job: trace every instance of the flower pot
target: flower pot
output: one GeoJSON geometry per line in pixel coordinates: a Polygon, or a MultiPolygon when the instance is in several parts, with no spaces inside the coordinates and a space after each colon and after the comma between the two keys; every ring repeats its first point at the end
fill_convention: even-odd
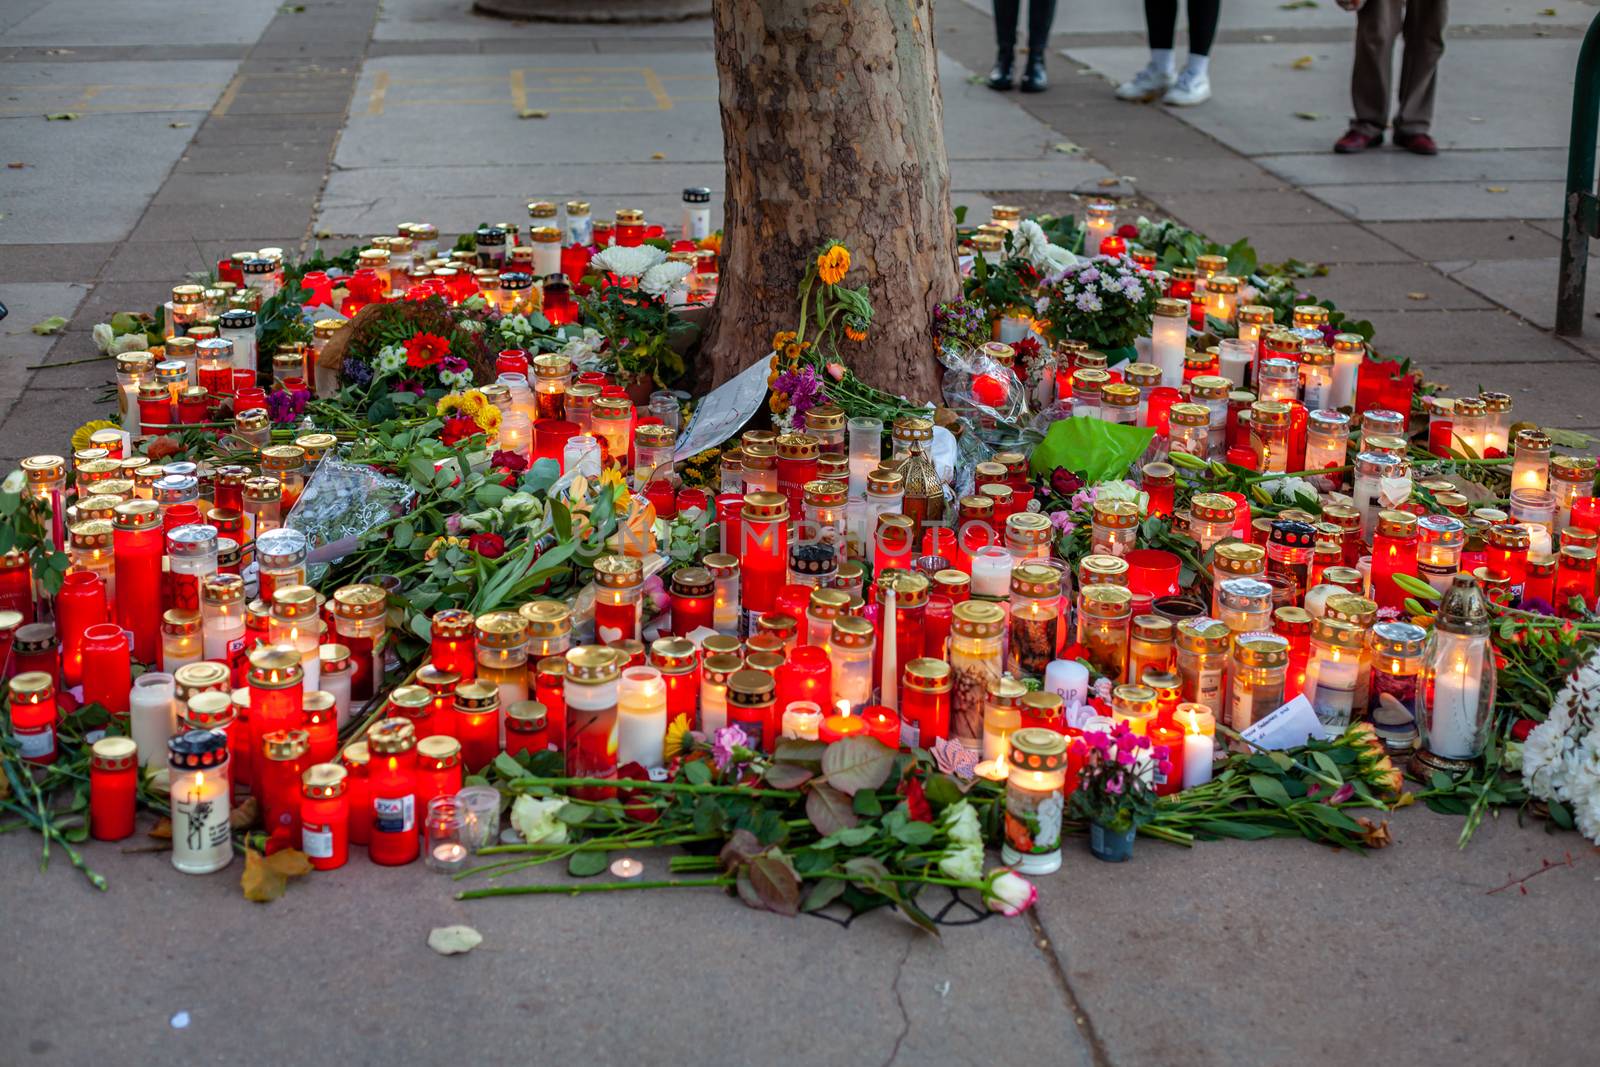
{"type": "Polygon", "coordinates": [[[1136,830],[1132,828],[1121,830],[1114,829],[1093,821],[1090,826],[1090,847],[1093,857],[1108,862],[1122,862],[1130,859],[1136,830]]]}

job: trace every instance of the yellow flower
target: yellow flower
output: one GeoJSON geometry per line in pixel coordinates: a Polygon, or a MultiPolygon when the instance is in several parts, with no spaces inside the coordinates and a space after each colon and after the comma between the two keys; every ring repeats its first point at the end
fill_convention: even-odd
{"type": "Polygon", "coordinates": [[[474,416],[476,424],[488,434],[494,434],[500,427],[502,420],[502,412],[493,404],[485,403],[474,416]]]}
{"type": "Polygon", "coordinates": [[[687,715],[679,714],[668,726],[665,735],[663,746],[663,755],[666,760],[671,760],[684,753],[686,740],[689,732],[689,725],[687,715]]]}
{"type": "Polygon", "coordinates": [[[455,394],[450,394],[440,399],[436,409],[437,414],[442,417],[448,417],[461,409],[461,397],[455,394]]]}
{"type": "Polygon", "coordinates": [[[103,429],[119,429],[118,423],[106,420],[92,420],[82,425],[71,436],[71,447],[75,451],[91,448],[91,436],[96,432],[103,429]]]}
{"type": "Polygon", "coordinates": [[[440,552],[447,548],[454,547],[464,547],[465,543],[462,539],[454,536],[440,536],[433,541],[425,553],[425,560],[430,561],[434,560],[440,552]]]}
{"type": "Polygon", "coordinates": [[[816,264],[819,276],[824,283],[831,285],[837,284],[844,278],[850,267],[850,254],[845,246],[835,243],[824,249],[817,257],[816,264]]]}
{"type": "Polygon", "coordinates": [[[476,416],[488,401],[480,390],[470,390],[461,396],[460,409],[465,415],[476,416]]]}
{"type": "Polygon", "coordinates": [[[859,343],[867,340],[868,334],[866,330],[859,330],[847,324],[843,328],[843,332],[848,340],[859,343]]]}
{"type": "Polygon", "coordinates": [[[616,488],[625,488],[625,483],[619,466],[615,465],[606,468],[601,475],[598,483],[601,489],[611,488],[614,492],[616,488]]]}

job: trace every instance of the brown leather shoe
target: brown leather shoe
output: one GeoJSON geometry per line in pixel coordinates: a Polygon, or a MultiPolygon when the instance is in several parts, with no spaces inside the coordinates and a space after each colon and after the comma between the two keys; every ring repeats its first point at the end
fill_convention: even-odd
{"type": "Polygon", "coordinates": [[[1428,133],[1420,132],[1408,134],[1396,134],[1394,139],[1397,146],[1415,154],[1427,156],[1433,156],[1438,154],[1438,147],[1435,141],[1428,133]]]}
{"type": "Polygon", "coordinates": [[[1333,151],[1339,154],[1357,154],[1382,144],[1383,138],[1382,133],[1374,134],[1368,134],[1356,129],[1352,128],[1335,143],[1333,151]]]}

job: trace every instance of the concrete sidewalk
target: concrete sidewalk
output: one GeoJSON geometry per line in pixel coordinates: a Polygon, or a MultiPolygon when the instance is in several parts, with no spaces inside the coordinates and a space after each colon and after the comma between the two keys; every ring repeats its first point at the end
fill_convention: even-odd
{"type": "MultiPolygon", "coordinates": [[[[817,917],[783,921],[703,890],[457,903],[442,876],[367,864],[303,880],[272,906],[247,905],[238,894],[239,865],[209,879],[178,876],[164,858],[91,843],[85,854],[112,886],[98,895],[59,859],[40,875],[35,838],[0,835],[0,890],[13,963],[0,978],[0,1046],[36,1064],[163,1060],[453,1063],[532,1055],[594,1063],[762,1064],[798,1056],[841,1064],[1350,1062],[1379,1056],[1422,1065],[1592,1060],[1588,1032],[1571,1019],[1600,992],[1599,857],[1573,834],[1548,835],[1505,814],[1458,852],[1459,821],[1412,807],[1394,816],[1395,846],[1362,858],[1292,841],[1204,844],[1190,850],[1141,841],[1132,865],[1100,865],[1075,841],[1031,917],[949,927],[939,943],[880,913],[841,928],[817,917]],[[468,957],[440,958],[424,946],[433,925],[473,924],[486,942],[468,957]]],[[[87,331],[115,311],[159,303],[176,274],[240,248],[341,246],[407,218],[430,218],[448,232],[488,219],[521,220],[526,199],[588,194],[598,210],[641,205],[672,220],[683,184],[720,185],[720,144],[708,24],[629,27],[519,25],[467,14],[465,0],[233,0],[14,0],[0,9],[0,135],[20,169],[0,169],[0,295],[13,313],[0,327],[0,459],[60,446],[66,428],[94,415],[103,366],[63,365],[93,354],[87,331]],[[61,338],[36,338],[26,327],[52,313],[72,319],[61,338]]],[[[1062,6],[1049,94],[1003,97],[971,81],[993,61],[987,12],[942,0],[938,28],[955,199],[980,213],[996,200],[1067,211],[1081,195],[1133,195],[1223,240],[1249,235],[1267,259],[1321,259],[1333,265],[1312,287],[1378,323],[1381,341],[1456,385],[1510,388],[1524,416],[1600,428],[1584,390],[1600,373],[1587,346],[1555,340],[1539,327],[1554,210],[1540,190],[1558,179],[1566,99],[1571,55],[1589,7],[1557,0],[1553,19],[1489,0],[1458,0],[1439,131],[1450,152],[1430,162],[1387,152],[1343,162],[1323,153],[1341,129],[1349,20],[1331,5],[1285,11],[1276,0],[1229,0],[1215,72],[1218,99],[1190,113],[1116,104],[1108,84],[1142,62],[1138,4],[1062,6]]],[[[647,876],[665,873],[665,857],[645,856],[647,876]]]]}

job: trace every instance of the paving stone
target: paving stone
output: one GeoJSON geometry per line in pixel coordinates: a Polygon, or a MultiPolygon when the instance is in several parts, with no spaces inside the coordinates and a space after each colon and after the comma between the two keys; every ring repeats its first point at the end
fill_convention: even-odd
{"type": "Polygon", "coordinates": [[[303,237],[303,232],[287,237],[262,237],[253,235],[234,239],[206,239],[194,241],[132,241],[122,244],[105,265],[100,276],[102,282],[159,282],[176,283],[186,273],[213,269],[220,259],[238,251],[268,247],[284,248],[289,255],[295,254],[303,237]]]}
{"type": "Polygon", "coordinates": [[[1377,311],[1362,315],[1377,326],[1376,347],[1388,356],[1410,358],[1419,363],[1444,369],[1455,363],[1533,363],[1577,360],[1583,355],[1573,347],[1501,310],[1471,310],[1467,311],[1377,311]]]}
{"type": "Polygon", "coordinates": [[[110,243],[63,244],[0,244],[0,284],[23,282],[90,281],[95,277],[116,246],[110,243]]]}
{"type": "Polygon", "coordinates": [[[1434,157],[1421,156],[1390,146],[1354,155],[1339,155],[1324,151],[1285,155],[1254,155],[1256,163],[1299,186],[1308,186],[1410,182],[1429,184],[1451,182],[1480,182],[1494,184],[1514,180],[1522,181],[1546,179],[1565,170],[1566,148],[1541,148],[1445,151],[1434,157]]]}
{"type": "Polygon", "coordinates": [[[1349,263],[1329,266],[1327,275],[1307,280],[1305,286],[1321,297],[1329,298],[1342,310],[1364,313],[1378,310],[1407,311],[1486,309],[1493,306],[1489,300],[1424,265],[1387,263],[1374,264],[1349,263]],[[1417,294],[1423,299],[1412,299],[1417,294]]]}
{"type": "MultiPolygon", "coordinates": [[[[1279,262],[1293,258],[1305,262],[1340,263],[1414,263],[1413,257],[1365,227],[1352,223],[1340,222],[1316,224],[1250,224],[1242,235],[1248,236],[1263,263],[1279,262]]],[[[1313,279],[1309,284],[1316,285],[1319,280],[1313,279]]]]}
{"type": "Polygon", "coordinates": [[[299,173],[313,174],[320,178],[327,166],[331,142],[320,142],[315,144],[255,144],[245,145],[201,144],[191,145],[181,158],[181,169],[186,175],[209,174],[237,175],[264,174],[278,175],[299,173]]]}
{"type": "Polygon", "coordinates": [[[224,5],[211,0],[142,0],[137,3],[104,3],[99,0],[51,0],[4,29],[3,42],[12,45],[35,44],[48,47],[108,45],[123,46],[139,44],[161,47],[180,37],[183,45],[242,45],[255,41],[272,19],[278,7],[277,0],[244,0],[224,5]]]}
{"type": "Polygon", "coordinates": [[[212,211],[230,211],[268,205],[306,209],[322,185],[321,175],[312,173],[273,174],[251,169],[232,174],[214,173],[190,173],[181,164],[151,201],[152,207],[172,205],[191,205],[212,211]]]}
{"type": "Polygon", "coordinates": [[[1559,217],[1565,183],[1553,181],[1508,182],[1492,185],[1470,183],[1403,183],[1309,187],[1306,193],[1362,221],[1516,219],[1559,217]]]}
{"type": "Polygon", "coordinates": [[[109,321],[112,315],[123,311],[148,312],[169,298],[171,285],[177,280],[170,275],[163,281],[105,282],[97,283],[69,319],[69,330],[88,331],[97,323],[109,321]]]}
{"type": "MultiPolygon", "coordinates": [[[[1496,302],[1544,329],[1554,329],[1559,267],[1559,258],[1489,260],[1440,264],[1440,269],[1458,281],[1490,297],[1496,302]]],[[[1586,308],[1591,313],[1600,310],[1600,267],[1591,259],[1586,281],[1586,308]]]]}
{"type": "Polygon", "coordinates": [[[282,232],[307,227],[311,203],[301,199],[296,201],[282,200],[270,203],[245,202],[223,208],[177,203],[154,205],[149,208],[130,237],[134,241],[169,241],[186,242],[224,239],[231,242],[265,232],[282,232]]]}
{"type": "Polygon", "coordinates": [[[1345,221],[1338,214],[1304,194],[1291,190],[1270,190],[1197,193],[1175,193],[1163,195],[1160,200],[1163,207],[1191,227],[1221,242],[1230,242],[1248,226],[1264,223],[1295,224],[1331,223],[1345,221]]]}
{"type": "Polygon", "coordinates": [[[225,116],[209,119],[195,135],[194,144],[201,145],[306,144],[323,144],[331,147],[339,132],[343,117],[328,114],[289,116],[279,115],[225,116]]]}
{"type": "Polygon", "coordinates": [[[5,357],[0,359],[0,410],[21,393],[33,374],[26,367],[44,362],[47,355],[60,339],[59,335],[38,335],[31,331],[34,324],[56,315],[73,321],[89,290],[84,283],[25,281],[6,284],[0,295],[9,310],[8,316],[0,321],[0,347],[5,357]]]}
{"type": "Polygon", "coordinates": [[[1458,220],[1447,222],[1418,222],[1396,221],[1369,224],[1364,228],[1419,258],[1436,261],[1478,259],[1518,259],[1557,254],[1559,243],[1534,225],[1521,220],[1466,221],[1458,220]]]}

